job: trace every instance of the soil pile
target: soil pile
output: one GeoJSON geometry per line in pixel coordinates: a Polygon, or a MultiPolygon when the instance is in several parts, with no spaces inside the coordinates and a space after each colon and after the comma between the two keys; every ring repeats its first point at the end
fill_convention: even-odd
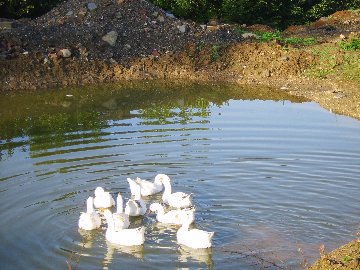
{"type": "Polygon", "coordinates": [[[192,22],[178,19],[172,15],[146,1],[138,0],[127,0],[77,1],[73,0],[62,3],[40,18],[33,20],[22,20],[13,24],[14,28],[10,31],[4,31],[0,34],[1,44],[1,57],[7,59],[16,57],[20,54],[36,52],[43,53],[45,58],[48,54],[57,54],[57,56],[64,56],[58,52],[62,49],[68,49],[73,57],[90,60],[98,59],[124,62],[136,58],[152,55],[157,57],[163,54],[181,50],[187,44],[191,42],[209,42],[214,41],[218,42],[237,41],[241,40],[240,35],[230,34],[230,29],[220,28],[213,32],[207,32],[206,28],[192,22]]]}

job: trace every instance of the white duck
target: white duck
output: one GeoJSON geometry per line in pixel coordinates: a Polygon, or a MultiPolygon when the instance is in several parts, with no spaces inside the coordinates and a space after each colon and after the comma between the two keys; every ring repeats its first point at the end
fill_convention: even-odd
{"type": "Polygon", "coordinates": [[[121,192],[119,192],[116,199],[117,207],[116,213],[113,213],[113,215],[115,231],[128,228],[130,224],[129,217],[128,215],[123,212],[123,199],[120,193],[121,192]]]}
{"type": "Polygon", "coordinates": [[[178,192],[172,193],[171,183],[170,182],[170,178],[166,175],[164,175],[161,179],[162,182],[164,186],[164,192],[162,196],[162,199],[165,204],[167,204],[172,207],[177,208],[187,208],[192,206],[192,200],[191,198],[192,194],[187,194],[183,192],[178,192]]]}
{"type": "Polygon", "coordinates": [[[197,229],[193,229],[189,230],[189,223],[184,223],[177,232],[177,241],[178,243],[194,249],[197,249],[208,248],[212,246],[212,239],[214,235],[214,232],[209,232],[202,230],[197,229]]]}
{"type": "Polygon", "coordinates": [[[107,241],[111,243],[120,245],[125,246],[134,246],[141,245],[144,243],[145,239],[145,228],[144,226],[132,229],[124,229],[117,231],[115,231],[114,221],[113,216],[110,210],[106,209],[104,212],[104,215],[106,219],[108,225],[105,236],[106,236],[107,241]]]}
{"type": "Polygon", "coordinates": [[[102,187],[98,187],[95,189],[95,193],[94,204],[95,208],[107,208],[111,207],[115,205],[115,202],[110,193],[105,191],[102,187]]]}
{"type": "Polygon", "coordinates": [[[91,230],[99,228],[101,225],[101,220],[99,214],[94,211],[94,207],[93,202],[94,204],[94,198],[90,196],[87,200],[87,212],[82,212],[79,218],[78,225],[80,229],[89,230],[91,230]]]}
{"type": "Polygon", "coordinates": [[[149,208],[150,211],[156,213],[156,218],[159,222],[163,223],[180,225],[184,223],[188,223],[190,224],[194,222],[195,216],[195,210],[194,208],[188,209],[182,209],[170,210],[169,212],[165,213],[164,207],[159,203],[152,203],[149,208]]]}
{"type": "MultiPolygon", "coordinates": [[[[163,185],[161,181],[161,180],[164,175],[165,174],[159,174],[155,176],[154,182],[146,181],[148,180],[143,180],[137,177],[136,180],[133,180],[129,178],[127,178],[128,181],[132,181],[141,186],[141,195],[144,196],[148,196],[153,195],[162,191],[163,189],[163,185]]],[[[131,192],[134,196],[136,191],[131,189],[132,185],[130,185],[131,192]]]]}
{"type": "Polygon", "coordinates": [[[141,187],[137,184],[131,181],[128,181],[130,186],[133,191],[134,189],[134,199],[129,199],[126,204],[125,210],[125,214],[129,215],[130,216],[140,216],[145,214],[147,210],[146,204],[144,202],[141,198],[141,187]]]}

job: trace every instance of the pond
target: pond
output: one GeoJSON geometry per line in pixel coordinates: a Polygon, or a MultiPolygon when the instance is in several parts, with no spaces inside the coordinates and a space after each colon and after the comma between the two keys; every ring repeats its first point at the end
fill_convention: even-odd
{"type": "MultiPolygon", "coordinates": [[[[350,118],[333,114],[321,108],[318,104],[265,88],[254,88],[226,85],[205,85],[166,83],[145,83],[119,85],[22,93],[9,93],[0,95],[0,242],[0,269],[68,269],[67,260],[76,269],[235,269],[301,269],[319,256],[319,245],[324,244],[327,252],[355,238],[359,229],[360,198],[359,193],[360,155],[360,122],[350,118]],[[126,177],[152,180],[158,172],[170,175],[174,191],[193,193],[196,210],[194,227],[215,232],[212,249],[197,252],[179,246],[176,241],[176,226],[158,225],[153,215],[131,219],[132,226],[146,225],[145,244],[141,247],[131,249],[111,245],[105,239],[105,223],[100,230],[87,233],[78,230],[78,219],[81,212],[86,210],[86,199],[101,185],[115,197],[120,190],[126,200],[131,196],[126,177]]],[[[161,194],[146,199],[147,204],[161,199],[161,194]]]]}

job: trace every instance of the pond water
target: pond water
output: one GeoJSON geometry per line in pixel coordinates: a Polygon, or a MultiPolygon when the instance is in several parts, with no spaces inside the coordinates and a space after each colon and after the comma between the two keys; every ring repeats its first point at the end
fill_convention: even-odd
{"type": "MultiPolygon", "coordinates": [[[[120,86],[109,86],[41,92],[1,94],[0,99],[0,269],[68,269],[66,261],[71,261],[73,269],[241,269],[301,269],[319,256],[319,245],[324,244],[328,251],[353,239],[359,229],[360,199],[359,193],[360,155],[360,122],[350,118],[333,114],[311,102],[266,89],[216,85],[211,86],[166,84],[129,84],[120,86]],[[144,223],[146,230],[144,247],[130,249],[111,245],[105,241],[105,223],[102,230],[86,233],[79,231],[77,223],[81,211],[85,211],[86,199],[98,185],[108,189],[113,196],[120,191],[127,200],[131,196],[126,177],[139,177],[150,180],[158,173],[166,173],[171,177],[174,191],[193,192],[196,209],[195,227],[215,232],[212,249],[204,251],[192,251],[178,245],[176,241],[176,227],[158,225],[153,215],[131,219],[133,227],[144,223]]],[[[147,203],[161,199],[160,195],[146,199],[147,203]]]]}

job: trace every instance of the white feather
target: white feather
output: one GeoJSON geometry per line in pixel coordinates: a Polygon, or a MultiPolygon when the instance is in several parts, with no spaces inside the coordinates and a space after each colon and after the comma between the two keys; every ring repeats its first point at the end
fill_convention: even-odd
{"type": "Polygon", "coordinates": [[[149,208],[149,210],[156,213],[156,217],[157,221],[163,223],[180,225],[184,223],[188,223],[190,224],[194,222],[195,216],[195,210],[194,208],[188,209],[181,209],[171,210],[165,213],[164,207],[161,204],[157,203],[152,203],[149,208]]]}
{"type": "Polygon", "coordinates": [[[101,220],[99,215],[94,210],[93,201],[94,203],[94,201],[93,197],[90,196],[87,200],[87,211],[86,213],[82,212],[79,218],[78,225],[80,229],[89,230],[91,230],[99,228],[101,225],[101,220]]]}
{"type": "Polygon", "coordinates": [[[124,229],[117,231],[115,231],[113,216],[110,210],[106,209],[104,213],[108,225],[105,236],[107,240],[112,243],[124,246],[132,246],[141,245],[144,243],[145,239],[145,227],[143,226],[138,228],[130,229],[124,229]]]}
{"type": "Polygon", "coordinates": [[[208,232],[203,230],[195,229],[190,229],[189,231],[189,223],[184,223],[181,227],[177,232],[177,239],[178,243],[194,249],[197,249],[208,248],[212,246],[212,239],[214,235],[214,232],[208,232]]]}
{"type": "Polygon", "coordinates": [[[105,191],[102,187],[98,187],[95,189],[95,193],[94,204],[95,208],[107,208],[111,207],[115,205],[115,202],[110,193],[105,191]]]}

